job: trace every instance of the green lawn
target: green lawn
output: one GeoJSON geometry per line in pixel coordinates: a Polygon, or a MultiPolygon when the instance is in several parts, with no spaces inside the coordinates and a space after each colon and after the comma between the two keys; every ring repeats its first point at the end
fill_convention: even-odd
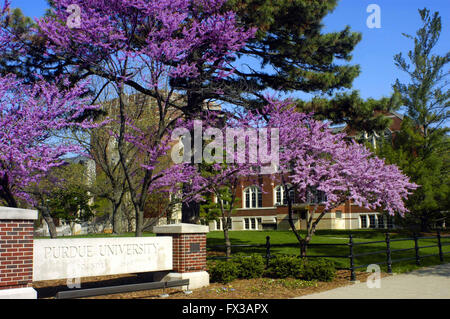
{"type": "MultiPolygon", "coordinates": [[[[338,243],[349,243],[348,235],[352,233],[355,244],[371,241],[384,241],[380,243],[354,245],[354,254],[368,253],[386,249],[385,236],[383,231],[370,230],[334,231],[319,230],[313,237],[311,244],[338,243]]],[[[293,244],[297,243],[296,239],[293,233],[289,231],[230,231],[232,245],[244,245],[265,244],[267,235],[271,237],[271,244],[276,246],[271,248],[271,255],[282,254],[299,255],[299,247],[277,247],[276,244],[293,244]]],[[[349,247],[345,245],[340,246],[312,246],[308,248],[308,255],[349,255],[349,247]]],[[[386,261],[386,252],[378,254],[355,257],[355,266],[382,262],[386,261]]],[[[417,268],[413,259],[412,261],[394,262],[392,267],[393,271],[398,273],[412,270],[417,268]]],[[[265,255],[266,251],[266,247],[234,247],[231,252],[244,254],[257,253],[265,255]]],[[[208,247],[219,245],[223,245],[223,232],[212,232],[208,234],[208,247]]],[[[406,241],[391,241],[391,249],[398,249],[414,248],[414,240],[406,241]]],[[[392,260],[406,258],[415,256],[415,250],[411,250],[398,252],[392,252],[392,260]]],[[[427,257],[421,260],[421,266],[440,264],[439,257],[427,257]]],[[[349,267],[349,258],[332,258],[338,267],[345,268],[349,267]]],[[[419,255],[438,254],[438,247],[420,248],[419,255]]],[[[437,245],[437,239],[418,239],[419,247],[433,245],[437,245]]],[[[390,239],[409,238],[409,234],[392,234],[390,239]]],[[[443,246],[444,253],[450,251],[450,245],[443,246]]],[[[450,238],[442,238],[441,243],[450,243],[450,238]]],[[[450,253],[444,256],[444,261],[450,262],[450,253]]],[[[386,265],[380,265],[383,271],[387,270],[386,265]]],[[[358,269],[360,271],[365,271],[366,267],[358,269]]]]}

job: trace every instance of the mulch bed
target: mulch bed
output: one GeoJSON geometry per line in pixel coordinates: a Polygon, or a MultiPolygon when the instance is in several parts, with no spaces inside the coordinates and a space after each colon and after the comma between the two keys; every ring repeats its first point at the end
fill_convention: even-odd
{"type": "MultiPolygon", "coordinates": [[[[352,284],[349,280],[349,271],[337,271],[337,277],[331,282],[304,282],[293,279],[275,279],[263,278],[244,280],[236,280],[228,284],[213,283],[206,287],[194,290],[189,294],[185,294],[180,288],[168,289],[164,291],[161,289],[93,297],[85,299],[286,299],[324,291],[352,284]],[[160,297],[164,292],[170,296],[165,298],[160,297]]],[[[81,289],[127,284],[151,281],[146,274],[131,274],[127,275],[81,278],[81,289]]],[[[55,280],[51,281],[34,282],[33,286],[38,292],[38,298],[47,299],[52,299],[58,291],[69,290],[66,280],[55,280]]],[[[356,272],[357,281],[365,282],[370,273],[364,272],[356,272]]],[[[389,275],[382,273],[382,277],[389,275]]]]}

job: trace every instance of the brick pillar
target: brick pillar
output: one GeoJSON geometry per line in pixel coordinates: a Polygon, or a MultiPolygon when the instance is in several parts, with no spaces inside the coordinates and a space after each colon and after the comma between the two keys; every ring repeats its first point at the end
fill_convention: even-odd
{"type": "Polygon", "coordinates": [[[38,215],[36,211],[3,207],[0,207],[0,299],[35,299],[37,296],[36,291],[32,288],[33,272],[33,242],[34,220],[36,220],[38,215]]]}
{"type": "Polygon", "coordinates": [[[206,271],[206,234],[170,234],[173,238],[173,271],[180,273],[202,271],[206,271]]]}
{"type": "Polygon", "coordinates": [[[175,224],[171,225],[155,226],[152,231],[159,236],[171,236],[173,239],[173,268],[172,272],[165,276],[160,280],[190,279],[190,283],[189,287],[193,289],[203,287],[209,285],[209,275],[206,271],[206,235],[209,231],[209,227],[205,226],[190,224],[175,224]]]}

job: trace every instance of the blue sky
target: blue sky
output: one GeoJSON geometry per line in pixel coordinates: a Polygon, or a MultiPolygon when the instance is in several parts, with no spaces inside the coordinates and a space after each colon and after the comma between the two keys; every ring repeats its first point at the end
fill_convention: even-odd
{"type": "Polygon", "coordinates": [[[407,80],[404,74],[395,67],[393,59],[394,55],[400,52],[404,53],[413,48],[413,42],[401,35],[405,33],[415,35],[416,30],[421,26],[421,20],[417,9],[426,7],[432,11],[439,11],[443,26],[441,37],[435,52],[442,55],[450,50],[450,1],[446,0],[347,0],[341,0],[334,12],[324,19],[325,31],[334,31],[341,30],[345,25],[349,25],[351,29],[362,33],[362,40],[353,52],[353,63],[361,65],[361,74],[354,82],[354,88],[359,90],[364,98],[371,97],[377,98],[389,95],[392,91],[392,86],[396,78],[407,80]],[[366,24],[367,17],[371,14],[366,12],[367,5],[374,3],[380,5],[381,13],[381,29],[369,29],[366,24]]]}
{"type": "MultiPolygon", "coordinates": [[[[411,41],[402,36],[402,33],[414,34],[420,26],[420,18],[417,9],[426,7],[433,11],[439,11],[442,19],[443,29],[436,53],[442,54],[450,50],[450,0],[341,0],[334,12],[328,15],[324,21],[324,32],[338,31],[349,25],[353,31],[362,32],[362,40],[354,51],[352,63],[360,65],[362,70],[360,76],[355,80],[353,89],[359,90],[363,98],[373,97],[378,98],[391,95],[392,85],[396,79],[407,80],[404,74],[399,71],[394,65],[393,56],[400,52],[406,53],[413,45],[411,41]],[[377,4],[381,10],[381,28],[369,29],[365,22],[370,14],[366,10],[369,4],[377,4]]],[[[47,6],[46,0],[11,0],[12,7],[19,7],[27,15],[33,17],[39,17],[43,15],[47,6]]]]}

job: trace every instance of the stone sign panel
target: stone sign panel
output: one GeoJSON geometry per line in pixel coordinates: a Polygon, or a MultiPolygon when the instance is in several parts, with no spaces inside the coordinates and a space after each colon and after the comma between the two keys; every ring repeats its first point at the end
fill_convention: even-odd
{"type": "Polygon", "coordinates": [[[99,238],[77,239],[42,239],[34,240],[33,267],[33,281],[49,280],[98,276],[157,271],[172,270],[172,237],[141,237],[139,238],[99,238]]]}

